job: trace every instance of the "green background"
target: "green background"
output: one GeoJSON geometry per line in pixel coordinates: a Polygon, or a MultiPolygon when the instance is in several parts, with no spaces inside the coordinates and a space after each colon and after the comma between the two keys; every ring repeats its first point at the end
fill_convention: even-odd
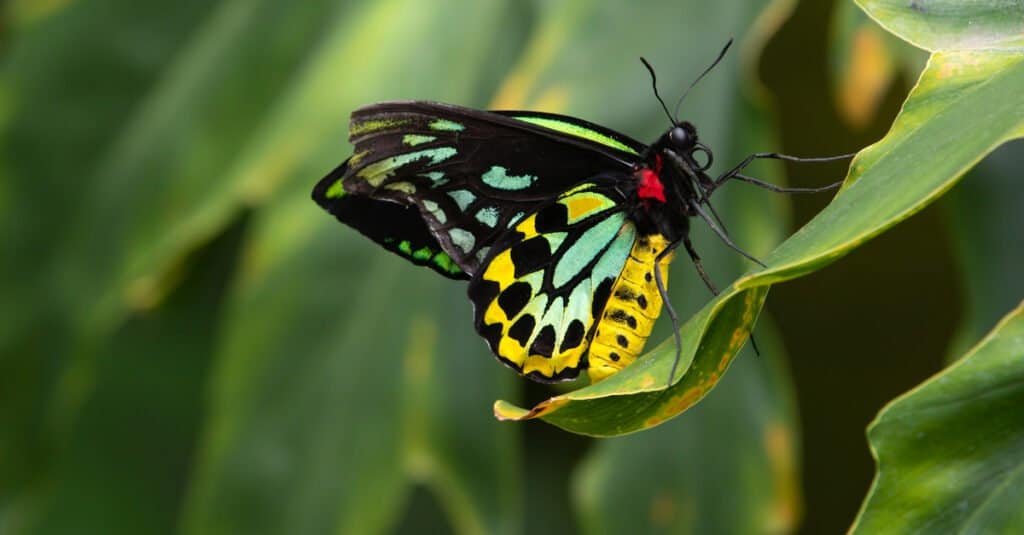
{"type": "MultiPolygon", "coordinates": [[[[511,2],[315,1],[292,5],[269,1],[181,2],[161,7],[118,0],[18,1],[5,6],[0,83],[0,296],[0,533],[349,533],[455,531],[462,533],[838,532],[850,525],[874,473],[863,429],[884,403],[913,387],[976,341],[1024,295],[1019,268],[1024,235],[1005,219],[1024,197],[1013,176],[1021,163],[1019,142],[994,152],[943,200],[819,272],[773,288],[757,332],[764,356],[744,352],[706,402],[663,426],[627,437],[595,441],[537,422],[503,424],[492,419],[490,402],[501,397],[526,406],[561,390],[526,383],[497,363],[472,331],[463,286],[397,260],[334,222],[307,198],[315,180],[348,155],[346,115],[358,105],[391,98],[434,99],[481,107],[494,103],[569,112],[649,141],[666,127],[637,56],[652,60],[670,102],[732,35],[738,47],[681,107],[724,166],[757,149],[821,156],[855,151],[883,136],[913,78],[913,69],[893,68],[865,119],[853,120],[838,106],[840,51],[850,42],[829,2],[731,2],[648,2],[629,7],[612,1],[511,2]]],[[[761,255],[823,207],[829,196],[782,197],[733,184],[718,201],[739,242],[761,255]]],[[[843,164],[754,167],[759,177],[800,186],[818,186],[845,176],[843,164]]],[[[688,316],[708,296],[683,258],[673,267],[672,302],[688,316]]],[[[744,265],[699,227],[695,239],[715,279],[726,283],[744,265]]],[[[907,45],[892,45],[911,63],[917,59],[907,45]]],[[[670,331],[660,324],[651,341],[663,340],[670,331]]]]}

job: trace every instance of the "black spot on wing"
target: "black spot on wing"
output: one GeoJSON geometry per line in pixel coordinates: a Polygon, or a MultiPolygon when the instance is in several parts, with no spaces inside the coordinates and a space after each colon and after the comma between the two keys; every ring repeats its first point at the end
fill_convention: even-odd
{"type": "Polygon", "coordinates": [[[544,233],[564,230],[567,225],[568,219],[568,208],[563,204],[558,201],[547,206],[538,212],[535,221],[535,228],[540,233],[544,233]]]}
{"type": "Polygon", "coordinates": [[[555,338],[555,331],[553,325],[545,325],[538,334],[530,348],[530,355],[538,355],[550,358],[554,350],[555,338]]]}
{"type": "Polygon", "coordinates": [[[597,318],[601,313],[610,295],[614,280],[610,278],[607,278],[599,283],[593,294],[592,304],[592,317],[597,318]]]}
{"type": "Polygon", "coordinates": [[[577,319],[573,319],[570,323],[565,332],[562,342],[559,347],[559,352],[564,352],[568,350],[579,346],[582,342],[585,333],[583,323],[577,319]]]}
{"type": "Polygon", "coordinates": [[[510,251],[511,259],[514,265],[514,276],[518,278],[542,268],[550,262],[551,258],[550,246],[547,240],[540,236],[536,236],[513,246],[510,251]]]}
{"type": "Polygon", "coordinates": [[[469,298],[476,308],[476,315],[482,319],[488,305],[491,302],[497,297],[500,290],[500,285],[496,282],[477,277],[470,281],[467,292],[469,298]]]}
{"type": "Polygon", "coordinates": [[[531,298],[533,293],[531,285],[521,281],[514,283],[504,290],[498,297],[498,303],[508,318],[514,318],[524,308],[531,298]]]}
{"type": "Polygon", "coordinates": [[[519,342],[521,345],[525,346],[533,332],[536,323],[532,315],[524,315],[512,325],[508,332],[508,336],[519,342]]]}
{"type": "Polygon", "coordinates": [[[489,324],[478,329],[479,334],[486,340],[493,353],[496,352],[502,335],[502,326],[499,324],[489,324]]]}

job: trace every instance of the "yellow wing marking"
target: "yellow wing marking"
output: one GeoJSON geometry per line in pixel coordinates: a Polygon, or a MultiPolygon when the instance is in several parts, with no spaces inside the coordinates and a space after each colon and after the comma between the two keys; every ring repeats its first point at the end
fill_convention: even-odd
{"type": "Polygon", "coordinates": [[[568,223],[572,224],[598,211],[610,208],[615,204],[608,197],[596,194],[582,194],[577,194],[559,201],[568,208],[568,223]]]}

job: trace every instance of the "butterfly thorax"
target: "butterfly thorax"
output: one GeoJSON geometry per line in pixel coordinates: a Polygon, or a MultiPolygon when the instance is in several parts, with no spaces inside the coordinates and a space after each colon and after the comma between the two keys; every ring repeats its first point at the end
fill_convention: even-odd
{"type": "Polygon", "coordinates": [[[703,187],[711,182],[705,171],[711,160],[711,152],[698,141],[695,128],[689,123],[683,122],[669,130],[648,147],[641,160],[633,169],[630,214],[642,235],[661,235],[671,242],[677,241],[688,233],[690,217],[697,215],[691,207],[691,203],[704,195],[703,187]],[[703,152],[706,156],[706,163],[697,162],[696,154],[703,152]]]}

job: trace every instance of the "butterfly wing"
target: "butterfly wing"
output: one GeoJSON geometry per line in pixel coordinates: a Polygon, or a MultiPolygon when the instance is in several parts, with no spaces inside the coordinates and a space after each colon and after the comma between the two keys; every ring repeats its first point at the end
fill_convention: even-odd
{"type": "Polygon", "coordinates": [[[650,274],[657,253],[668,244],[658,236],[641,236],[623,208],[623,198],[613,185],[584,183],[522,218],[494,244],[492,251],[469,284],[469,296],[475,307],[475,325],[499,360],[534,380],[550,382],[574,379],[581,370],[590,368],[592,379],[601,379],[632,361],[641,349],[660,310],[661,300],[650,274]]]}
{"type": "Polygon", "coordinates": [[[347,160],[318,183],[313,193],[314,199],[343,223],[355,229],[388,250],[405,258],[417,265],[425,265],[449,278],[465,280],[469,277],[442,248],[426,224],[419,210],[413,205],[382,201],[366,196],[349,194],[341,187],[329,193],[327,189],[340,182],[348,171],[347,160]]]}
{"type": "Polygon", "coordinates": [[[620,134],[575,118],[532,112],[486,112],[444,104],[416,101],[380,103],[353,112],[349,136],[356,148],[352,157],[317,184],[312,197],[339,219],[390,250],[452,278],[466,278],[477,271],[494,241],[522,216],[588,178],[609,171],[630,169],[645,145],[620,134]]]}

